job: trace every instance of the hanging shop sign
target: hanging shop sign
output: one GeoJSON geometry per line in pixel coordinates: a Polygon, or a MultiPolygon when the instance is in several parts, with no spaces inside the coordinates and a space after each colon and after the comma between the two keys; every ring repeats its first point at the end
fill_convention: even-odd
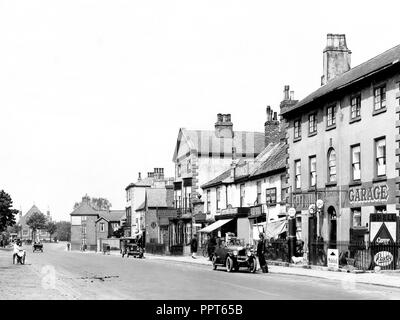
{"type": "Polygon", "coordinates": [[[366,186],[361,186],[349,188],[348,195],[350,204],[358,204],[372,202],[387,202],[389,195],[389,188],[387,184],[380,185],[376,185],[365,187],[366,186]]]}

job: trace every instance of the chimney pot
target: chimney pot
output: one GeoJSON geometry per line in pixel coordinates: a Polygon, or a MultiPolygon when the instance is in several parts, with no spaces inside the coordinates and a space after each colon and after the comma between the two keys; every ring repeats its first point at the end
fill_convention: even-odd
{"type": "Polygon", "coordinates": [[[290,91],[290,100],[294,100],[294,91],[290,91]]]}
{"type": "Polygon", "coordinates": [[[289,85],[285,85],[284,88],[284,100],[289,100],[289,89],[290,89],[289,85]]]}

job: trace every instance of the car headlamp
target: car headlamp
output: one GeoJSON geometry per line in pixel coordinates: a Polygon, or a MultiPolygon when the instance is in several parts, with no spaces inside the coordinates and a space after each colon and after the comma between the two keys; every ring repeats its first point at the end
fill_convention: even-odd
{"type": "Polygon", "coordinates": [[[236,250],[234,250],[233,252],[233,256],[234,254],[235,256],[238,255],[238,251],[236,250]]]}
{"type": "Polygon", "coordinates": [[[252,254],[252,252],[251,251],[247,251],[247,256],[251,256],[252,254]]]}

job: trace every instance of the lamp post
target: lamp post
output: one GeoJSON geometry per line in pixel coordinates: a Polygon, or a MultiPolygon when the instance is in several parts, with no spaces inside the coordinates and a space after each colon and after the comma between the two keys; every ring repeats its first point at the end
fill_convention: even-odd
{"type": "Polygon", "coordinates": [[[289,233],[288,238],[288,248],[289,262],[291,262],[291,257],[296,255],[296,241],[297,243],[296,234],[296,211],[293,207],[288,210],[289,217],[288,222],[288,229],[289,233]]]}

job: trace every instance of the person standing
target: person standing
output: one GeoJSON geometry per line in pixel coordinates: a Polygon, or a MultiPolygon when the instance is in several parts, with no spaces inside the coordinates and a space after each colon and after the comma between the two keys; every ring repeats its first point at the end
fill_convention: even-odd
{"type": "Polygon", "coordinates": [[[213,256],[216,245],[216,240],[214,235],[212,233],[209,237],[207,245],[207,248],[209,260],[212,260],[212,256],[213,256]]]}
{"type": "Polygon", "coordinates": [[[197,239],[197,235],[195,234],[192,239],[190,243],[191,247],[192,258],[196,259],[196,256],[198,244],[197,239]]]}
{"type": "Polygon", "coordinates": [[[257,254],[261,268],[263,273],[268,273],[268,266],[265,257],[266,250],[265,249],[266,245],[263,232],[262,234],[261,232],[259,235],[259,240],[257,246],[257,254]]]}

